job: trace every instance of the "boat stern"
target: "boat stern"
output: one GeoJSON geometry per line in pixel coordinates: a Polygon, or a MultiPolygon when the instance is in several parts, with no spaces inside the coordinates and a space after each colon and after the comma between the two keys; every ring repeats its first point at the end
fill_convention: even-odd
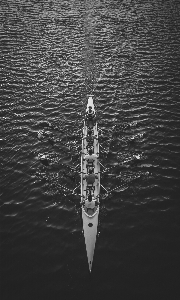
{"type": "Polygon", "coordinates": [[[95,246],[96,242],[97,231],[98,223],[99,207],[99,205],[94,213],[95,214],[90,215],[85,211],[84,207],[82,207],[82,211],[83,227],[85,242],[87,254],[89,269],[90,273],[91,272],[93,260],[95,246]]]}

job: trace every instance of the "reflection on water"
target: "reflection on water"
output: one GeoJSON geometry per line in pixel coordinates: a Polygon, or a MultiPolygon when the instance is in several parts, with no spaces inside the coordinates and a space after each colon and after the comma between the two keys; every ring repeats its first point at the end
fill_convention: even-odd
{"type": "Polygon", "coordinates": [[[40,299],[50,296],[59,297],[64,290],[71,293],[90,291],[87,282],[88,268],[82,229],[78,197],[73,196],[71,192],[79,182],[79,174],[73,169],[80,161],[82,119],[87,101],[87,93],[94,93],[96,108],[99,120],[101,152],[101,161],[109,170],[101,175],[103,185],[113,191],[110,197],[102,202],[100,217],[99,233],[92,271],[94,279],[98,278],[98,287],[94,285],[94,291],[100,295],[111,290],[133,299],[140,296],[147,299],[156,299],[155,295],[170,295],[170,289],[177,290],[178,285],[174,270],[179,263],[179,209],[178,200],[180,175],[178,161],[180,141],[179,75],[180,9],[178,1],[127,1],[75,1],[30,1],[2,2],[0,12],[1,19],[0,30],[0,77],[1,135],[0,139],[1,153],[1,191],[2,249],[3,299],[10,299],[11,292],[19,297],[34,299],[36,289],[40,299]]]}

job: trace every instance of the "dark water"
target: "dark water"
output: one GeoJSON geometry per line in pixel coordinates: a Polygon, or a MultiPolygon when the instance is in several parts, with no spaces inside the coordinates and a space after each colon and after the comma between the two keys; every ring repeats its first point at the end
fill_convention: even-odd
{"type": "Polygon", "coordinates": [[[179,155],[180,147],[180,2],[175,0],[93,1],[78,0],[60,1],[10,1],[1,1],[0,8],[0,113],[1,117],[0,158],[1,171],[0,176],[1,194],[1,299],[73,299],[77,296],[81,299],[179,299],[180,294],[179,282],[180,278],[180,182],[179,155]],[[91,276],[89,275],[79,207],[79,199],[69,193],[79,182],[78,174],[72,172],[71,167],[76,165],[80,161],[81,135],[82,121],[87,101],[87,93],[94,93],[101,132],[100,142],[105,152],[101,151],[101,162],[110,169],[102,177],[102,184],[109,189],[117,188],[108,199],[102,202],[100,217],[99,231],[91,276]],[[46,155],[46,159],[42,160],[42,155],[46,155]]]}

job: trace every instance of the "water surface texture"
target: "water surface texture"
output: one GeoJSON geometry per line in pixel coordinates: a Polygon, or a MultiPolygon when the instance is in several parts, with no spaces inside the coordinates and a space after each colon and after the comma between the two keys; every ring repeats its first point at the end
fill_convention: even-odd
{"type": "Polygon", "coordinates": [[[0,133],[0,181],[1,255],[0,269],[1,279],[1,300],[22,299],[74,299],[76,295],[80,298],[99,299],[179,299],[180,295],[179,281],[180,277],[180,171],[179,167],[180,133],[180,1],[143,0],[125,1],[105,0],[33,1],[7,0],[0,3],[0,133]],[[71,168],[80,162],[81,138],[83,119],[88,93],[93,93],[100,131],[101,161],[108,169],[102,176],[101,182],[108,189],[113,191],[108,199],[102,200],[97,240],[91,276],[89,275],[79,204],[80,199],[70,193],[78,184],[81,177],[71,168]]]}

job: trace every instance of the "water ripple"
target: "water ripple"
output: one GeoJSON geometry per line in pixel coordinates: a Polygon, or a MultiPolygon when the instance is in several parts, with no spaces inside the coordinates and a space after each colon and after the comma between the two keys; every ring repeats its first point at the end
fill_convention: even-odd
{"type": "Polygon", "coordinates": [[[173,280],[175,290],[177,281],[173,267],[178,264],[179,244],[179,165],[180,130],[179,125],[180,112],[179,101],[179,62],[180,58],[179,47],[180,38],[179,5],[177,1],[156,2],[138,1],[66,1],[37,2],[27,1],[2,3],[0,13],[1,18],[0,31],[0,98],[1,134],[0,138],[1,190],[1,218],[3,225],[1,229],[4,261],[2,265],[3,279],[4,298],[8,299],[9,293],[6,287],[11,284],[12,290],[24,298],[22,286],[33,295],[29,282],[35,287],[37,282],[41,282],[44,289],[37,287],[43,299],[47,293],[51,293],[51,299],[55,289],[58,295],[63,290],[88,292],[88,286],[85,280],[87,273],[87,264],[79,206],[79,198],[72,197],[71,191],[79,182],[79,174],[72,169],[79,161],[81,146],[82,121],[87,101],[87,93],[94,93],[100,131],[101,161],[110,169],[102,175],[102,184],[113,191],[110,198],[103,201],[101,208],[99,232],[94,261],[94,277],[98,276],[98,288],[94,287],[95,292],[113,290],[119,292],[119,277],[122,285],[121,298],[125,295],[132,299],[141,294],[146,299],[148,293],[153,300],[157,294],[168,294],[173,280]],[[147,282],[155,282],[159,283],[150,287],[147,282]],[[132,294],[125,289],[131,285],[132,294]]]}

